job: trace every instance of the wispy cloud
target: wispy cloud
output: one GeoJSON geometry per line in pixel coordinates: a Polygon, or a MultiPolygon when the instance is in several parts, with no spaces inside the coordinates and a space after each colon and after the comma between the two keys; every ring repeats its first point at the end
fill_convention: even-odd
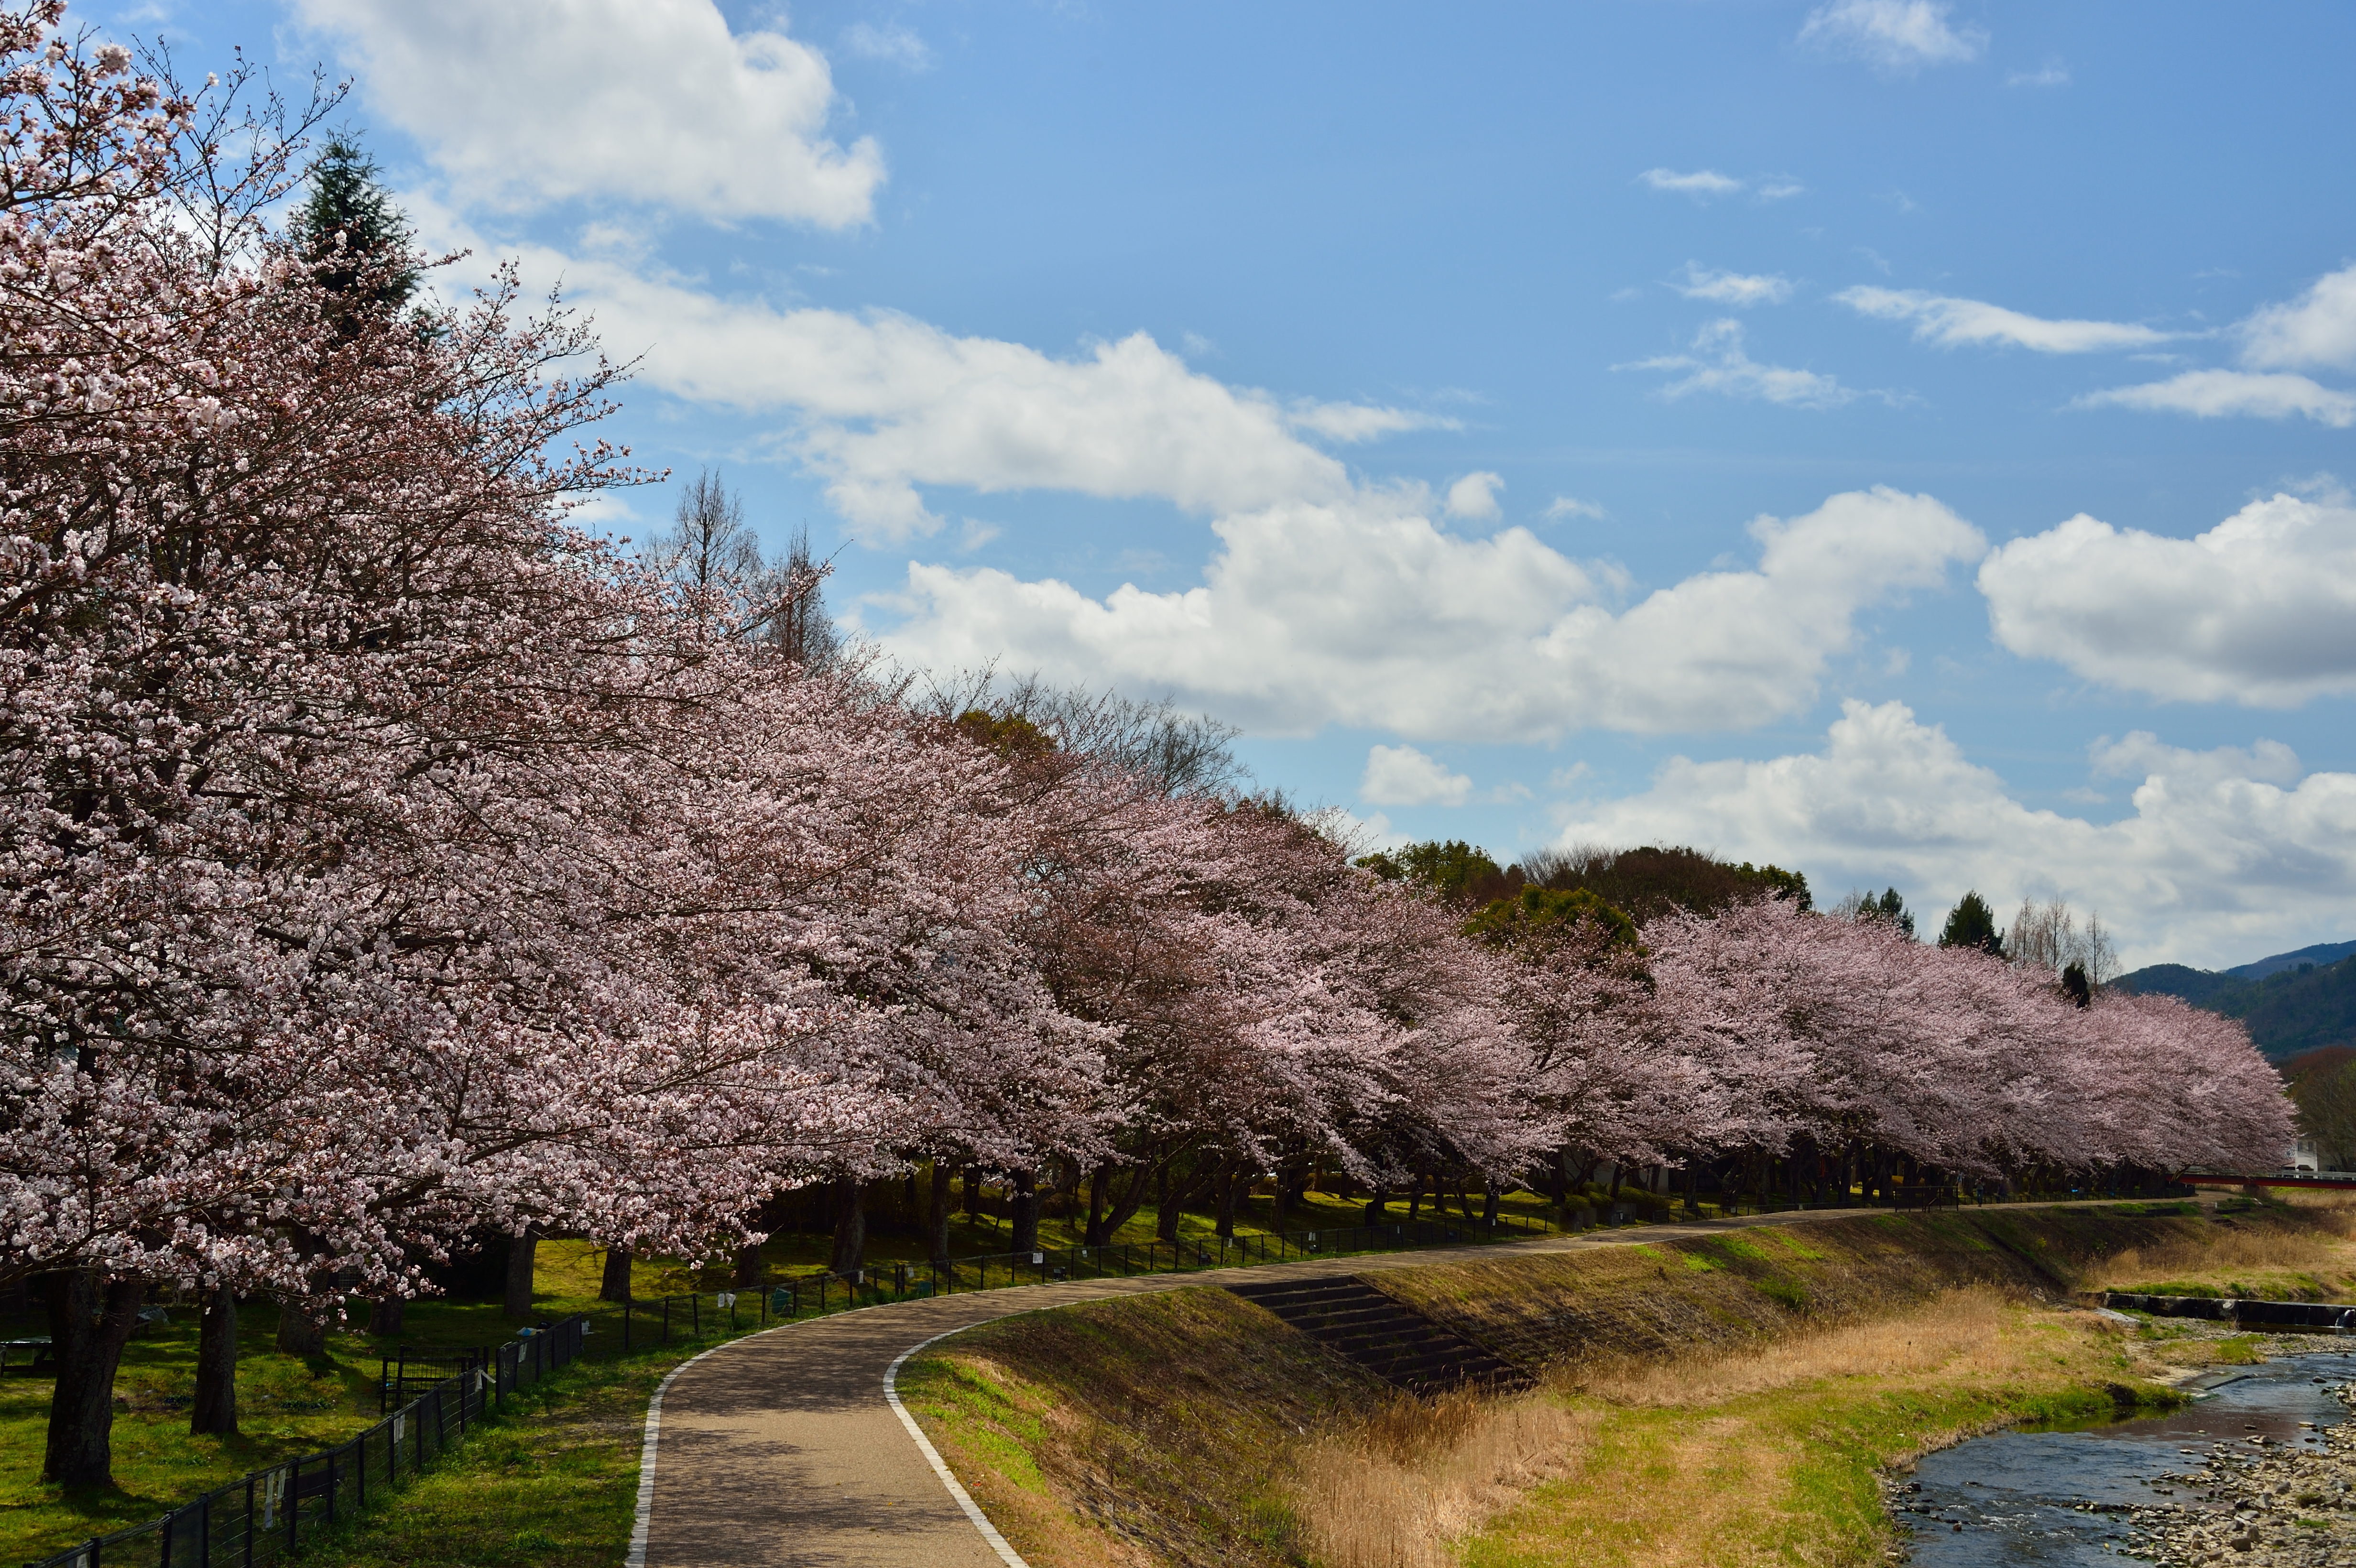
{"type": "Polygon", "coordinates": [[[2005,86],[2011,87],[2053,88],[2070,85],[2072,78],[2067,68],[2057,59],[2049,59],[2037,70],[2015,70],[2005,78],[2005,86]]]}
{"type": "Polygon", "coordinates": [[[1794,284],[1780,275],[1752,275],[1703,268],[1690,260],[1685,265],[1683,281],[1668,284],[1686,297],[1744,307],[1763,304],[1783,304],[1790,297],[1794,284]]]}
{"type": "Polygon", "coordinates": [[[933,52],[917,32],[898,22],[879,26],[861,21],[845,30],[841,37],[843,50],[855,57],[893,64],[918,72],[929,69],[934,63],[933,52]]]}
{"type": "Polygon", "coordinates": [[[2004,342],[2042,353],[2069,354],[2144,347],[2170,340],[2173,335],[2137,324],[2090,320],[2039,318],[1982,301],[1860,284],[1842,291],[1832,297],[1870,318],[1912,322],[1915,338],[1943,347],[2004,342]]]}
{"type": "Polygon", "coordinates": [[[1613,368],[1679,371],[1687,373],[1659,389],[1664,398],[1674,400],[1699,391],[1794,407],[1826,409],[1846,404],[1860,395],[1857,389],[1842,386],[1836,378],[1804,369],[1761,364],[1749,358],[1743,345],[1744,329],[1740,322],[1728,317],[1707,325],[1694,339],[1692,354],[1653,357],[1613,368]]]}
{"type": "Polygon", "coordinates": [[[1546,509],[1544,515],[1548,520],[1558,520],[1569,517],[1584,517],[1600,520],[1607,517],[1606,509],[1598,503],[1566,496],[1557,496],[1546,509]]]}
{"type": "Polygon", "coordinates": [[[1713,170],[1705,169],[1684,174],[1664,167],[1655,167],[1643,172],[1636,178],[1655,190],[1673,192],[1704,197],[1730,195],[1744,189],[1743,182],[1713,170]]]}
{"type": "Polygon", "coordinates": [[[1831,0],[1808,15],[1798,41],[1860,59],[1876,69],[1891,74],[1908,73],[1927,65],[1968,63],[1980,58],[1989,39],[1983,28],[1950,27],[1947,18],[1952,7],[1943,0],[1831,0]]]}
{"type": "Polygon", "coordinates": [[[2185,373],[2162,382],[2107,389],[2078,398],[2072,406],[2084,408],[2109,406],[2182,413],[2201,418],[2244,416],[2280,419],[2299,415],[2339,429],[2356,425],[2356,396],[2322,386],[2304,375],[2210,369],[2185,373]]]}
{"type": "Polygon", "coordinates": [[[1754,180],[1731,176],[1711,168],[1685,173],[1665,167],[1655,167],[1641,172],[1635,178],[1654,190],[1683,194],[1703,200],[1749,191],[1762,203],[1783,200],[1804,194],[1808,187],[1789,175],[1762,175],[1754,180]]]}
{"type": "Polygon", "coordinates": [[[1303,431],[1344,443],[1355,443],[1416,430],[1462,428],[1461,420],[1379,405],[1301,400],[1295,403],[1285,413],[1285,421],[1297,431],[1303,431]]]}

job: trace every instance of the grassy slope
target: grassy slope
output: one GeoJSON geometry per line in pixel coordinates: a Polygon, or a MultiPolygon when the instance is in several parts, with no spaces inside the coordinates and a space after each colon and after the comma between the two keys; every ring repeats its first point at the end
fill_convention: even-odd
{"type": "MultiPolygon", "coordinates": [[[[1187,1296],[1123,1300],[978,1329],[911,1363],[905,1375],[926,1394],[914,1407],[1020,1552],[1043,1567],[1102,1563],[1278,1563],[1301,1560],[1301,1537],[1285,1508],[1287,1478],[1302,1449],[1374,1412],[1381,1398],[1312,1344],[1243,1302],[1187,1296]],[[1246,1373],[1254,1366],[1286,1367],[1282,1386],[1317,1387],[1330,1412],[1323,1431],[1246,1373]],[[1320,1383],[1307,1371],[1323,1358],[1330,1368],[1320,1383]]],[[[1868,1215],[1807,1226],[1536,1257],[1383,1271],[1380,1286],[1574,1391],[1583,1369],[1644,1358],[1756,1351],[1795,1335],[1916,1310],[1943,1291],[1990,1283],[2021,1298],[2062,1296],[2083,1274],[2126,1253],[2190,1255],[2222,1232],[2217,1222],[2164,1208],[2150,1213],[2097,1210],[1868,1215]]],[[[1750,1396],[1754,1405],[1710,1409],[1705,1420],[1769,1435],[1735,1447],[1787,1456],[1772,1476],[1749,1476],[1740,1487],[1765,1486],[1780,1546],[1765,1559],[1847,1561],[1886,1531],[1872,1488],[1876,1466],[1996,1422],[2111,1409],[2103,1382],[2147,1391],[2083,1314],[2044,1314],[2016,1307],[2004,1376],[1910,1378],[1750,1396]]],[[[1635,1412],[1604,1424],[1582,1471],[1588,1494],[1675,1499],[1740,1479],[1687,1443],[1697,1411],[1635,1412]]],[[[1526,1515],[1483,1549],[1496,1563],[1550,1561],[1543,1515],[1526,1515]]],[[[2304,1223],[2298,1217],[2260,1212],[2234,1222],[2247,1232],[2304,1223]]],[[[1632,1514],[1636,1556],[1646,1526],[1632,1514]]]]}
{"type": "Polygon", "coordinates": [[[1372,1412],[1386,1395],[1379,1383],[1225,1290],[1207,1288],[1152,1294],[1003,1320],[958,1338],[956,1351],[911,1360],[898,1380],[901,1395],[986,1511],[1036,1568],[1125,1562],[1219,1565],[1287,1562],[1292,1526],[1278,1482],[1291,1447],[1312,1429],[1372,1412]]]}

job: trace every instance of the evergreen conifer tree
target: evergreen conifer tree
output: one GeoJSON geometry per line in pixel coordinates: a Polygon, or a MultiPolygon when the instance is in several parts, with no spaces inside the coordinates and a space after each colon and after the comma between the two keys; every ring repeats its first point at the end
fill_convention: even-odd
{"type": "Polygon", "coordinates": [[[2003,939],[1989,905],[1975,890],[1966,892],[1948,916],[1939,938],[1939,945],[1945,947],[1976,947],[1999,957],[2003,955],[2003,939]]]}
{"type": "Polygon", "coordinates": [[[421,281],[409,253],[412,233],[402,212],[377,183],[378,168],[357,142],[339,133],[331,137],[308,172],[309,191],[289,225],[304,259],[317,269],[317,277],[344,310],[374,315],[389,315],[406,306],[421,281]]]}

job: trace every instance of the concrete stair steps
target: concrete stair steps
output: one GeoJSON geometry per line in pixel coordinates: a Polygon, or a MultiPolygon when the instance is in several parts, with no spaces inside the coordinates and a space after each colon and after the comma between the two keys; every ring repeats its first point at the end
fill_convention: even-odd
{"type": "Polygon", "coordinates": [[[1485,1349],[1424,1317],[1355,1275],[1309,1282],[1248,1283],[1227,1287],[1374,1374],[1408,1392],[1428,1394],[1472,1383],[1504,1390],[1532,1386],[1527,1376],[1485,1349]]]}

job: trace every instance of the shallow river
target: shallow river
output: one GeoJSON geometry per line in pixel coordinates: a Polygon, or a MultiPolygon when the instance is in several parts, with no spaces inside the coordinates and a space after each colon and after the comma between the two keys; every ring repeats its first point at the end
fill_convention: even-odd
{"type": "Polygon", "coordinates": [[[2127,1533],[2126,1508],[2167,1500],[2198,1507],[2205,1500],[2198,1488],[2158,1477],[2194,1471],[2216,1444],[2240,1444],[2257,1435],[2293,1447],[2318,1443],[2315,1432],[2347,1418],[2347,1412],[2322,1386],[2356,1379],[2356,1352],[2293,1355],[2211,1377],[2194,1403],[2177,1413],[2075,1432],[2000,1432],[1923,1457],[1914,1477],[1921,1490],[1897,1499],[1899,1521],[1913,1530],[1910,1561],[1921,1568],[1991,1568],[1995,1565],[2117,1564],[2127,1533]]]}

